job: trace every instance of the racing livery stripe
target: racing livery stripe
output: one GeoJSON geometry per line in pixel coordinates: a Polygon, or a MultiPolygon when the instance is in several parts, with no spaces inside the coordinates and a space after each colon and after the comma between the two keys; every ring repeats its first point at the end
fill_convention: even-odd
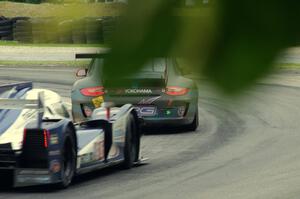
{"type": "MultiPolygon", "coordinates": [[[[0,135],[2,135],[17,119],[20,115],[22,111],[23,110],[0,110],[0,135]]],[[[21,98],[27,91],[31,89],[32,88],[25,88],[19,92],[13,97],[10,98],[21,98]]]]}

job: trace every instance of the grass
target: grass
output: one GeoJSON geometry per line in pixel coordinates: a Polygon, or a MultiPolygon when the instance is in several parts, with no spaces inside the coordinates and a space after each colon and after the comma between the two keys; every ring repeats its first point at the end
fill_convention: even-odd
{"type": "Polygon", "coordinates": [[[0,67],[69,67],[82,68],[86,68],[90,62],[90,60],[78,60],[74,61],[0,61],[0,67]]]}
{"type": "Polygon", "coordinates": [[[28,47],[100,47],[104,48],[107,47],[106,45],[102,44],[28,44],[20,43],[16,41],[0,41],[0,47],[3,46],[14,46],[19,47],[17,46],[28,47]]]}
{"type": "Polygon", "coordinates": [[[11,17],[21,16],[32,17],[53,17],[76,18],[88,17],[107,16],[115,16],[120,15],[123,10],[125,9],[125,5],[121,4],[116,4],[94,3],[89,4],[85,3],[53,4],[49,3],[35,4],[20,3],[8,2],[5,1],[3,2],[0,1],[0,16],[11,17]]]}

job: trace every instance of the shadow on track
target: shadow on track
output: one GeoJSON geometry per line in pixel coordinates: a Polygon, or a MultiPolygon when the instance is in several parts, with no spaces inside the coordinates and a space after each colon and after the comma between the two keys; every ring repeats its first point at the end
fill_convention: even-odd
{"type": "Polygon", "coordinates": [[[179,134],[187,134],[199,132],[201,131],[201,129],[200,125],[196,131],[188,131],[184,128],[186,127],[167,127],[163,126],[165,127],[143,127],[142,129],[142,133],[145,135],[162,135],[179,134]]]}
{"type": "MultiPolygon", "coordinates": [[[[127,170],[122,169],[121,166],[114,166],[112,167],[94,171],[84,174],[77,176],[74,178],[72,183],[68,189],[60,189],[56,187],[58,186],[52,185],[42,185],[25,187],[15,188],[12,187],[13,172],[10,172],[0,173],[0,180],[1,178],[0,187],[0,194],[3,193],[14,193],[18,194],[31,193],[56,193],[61,192],[66,190],[70,191],[77,188],[81,186],[82,184],[91,182],[95,180],[100,180],[100,179],[105,177],[106,176],[115,175],[122,172],[127,171],[127,170]]],[[[139,167],[145,165],[147,164],[142,164],[135,167],[139,167]]]]}

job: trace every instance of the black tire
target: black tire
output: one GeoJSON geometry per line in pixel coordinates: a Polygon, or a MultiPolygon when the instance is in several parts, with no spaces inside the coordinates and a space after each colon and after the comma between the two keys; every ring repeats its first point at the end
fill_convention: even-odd
{"type": "Polygon", "coordinates": [[[1,177],[0,186],[2,188],[9,188],[13,186],[14,182],[14,175],[13,170],[0,170],[0,179],[1,177]]]}
{"type": "Polygon", "coordinates": [[[26,20],[18,20],[20,21],[16,21],[14,25],[18,27],[21,27],[32,26],[32,23],[30,21],[26,20]]]}
{"type": "Polygon", "coordinates": [[[61,176],[62,180],[61,182],[57,184],[59,188],[66,188],[71,184],[72,180],[75,175],[76,171],[76,161],[77,157],[76,144],[76,139],[71,129],[69,128],[68,128],[65,134],[64,141],[64,145],[62,149],[61,148],[61,152],[63,159],[63,160],[61,164],[61,171],[62,175],[61,176]]]}
{"type": "Polygon", "coordinates": [[[69,34],[69,36],[60,36],[59,41],[61,44],[72,44],[73,42],[72,38],[69,34]]]}
{"type": "Polygon", "coordinates": [[[21,20],[28,20],[31,18],[27,17],[14,17],[10,19],[14,22],[21,20]]]}
{"type": "Polygon", "coordinates": [[[12,25],[12,21],[10,20],[1,20],[0,22],[0,26],[12,25]]]}
{"type": "Polygon", "coordinates": [[[8,41],[12,41],[14,39],[12,35],[8,36],[6,36],[1,38],[1,40],[8,41]]]}
{"type": "Polygon", "coordinates": [[[196,131],[199,125],[199,113],[197,108],[193,121],[192,122],[192,123],[186,126],[186,130],[189,131],[196,131]]]}
{"type": "Polygon", "coordinates": [[[0,31],[12,31],[13,27],[11,25],[8,25],[4,26],[0,26],[0,31]]]}
{"type": "Polygon", "coordinates": [[[86,40],[88,44],[98,43],[102,43],[103,42],[103,38],[101,32],[86,32],[86,40]]]}
{"type": "Polygon", "coordinates": [[[139,152],[139,140],[137,135],[138,131],[138,130],[136,127],[136,122],[134,117],[131,113],[127,122],[126,136],[125,138],[124,157],[124,161],[122,165],[123,169],[131,169],[134,164],[134,162],[138,160],[139,152]]]}
{"type": "Polygon", "coordinates": [[[3,37],[8,36],[12,34],[12,31],[10,30],[8,31],[0,31],[0,37],[3,37]]]}

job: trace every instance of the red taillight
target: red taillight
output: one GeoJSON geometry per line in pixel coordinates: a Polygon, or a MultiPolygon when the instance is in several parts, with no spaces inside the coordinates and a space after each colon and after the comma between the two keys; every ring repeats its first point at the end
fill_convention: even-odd
{"type": "Polygon", "coordinates": [[[187,94],[189,90],[190,89],[186,88],[175,86],[170,86],[166,88],[166,94],[173,96],[179,96],[187,94]]]}
{"type": "Polygon", "coordinates": [[[80,90],[81,94],[85,96],[95,97],[99,96],[104,95],[105,91],[104,93],[104,87],[100,86],[96,87],[94,87],[84,88],[80,90]]]}
{"type": "Polygon", "coordinates": [[[44,142],[44,147],[47,148],[48,148],[48,144],[50,137],[50,132],[48,130],[44,130],[43,132],[44,142]]]}
{"type": "Polygon", "coordinates": [[[24,145],[25,144],[26,136],[27,129],[24,129],[23,134],[23,140],[22,144],[24,145]]]}

